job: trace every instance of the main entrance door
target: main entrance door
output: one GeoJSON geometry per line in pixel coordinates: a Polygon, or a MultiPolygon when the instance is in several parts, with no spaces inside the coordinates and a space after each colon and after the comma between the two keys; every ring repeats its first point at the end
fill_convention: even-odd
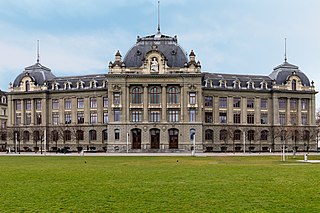
{"type": "Polygon", "coordinates": [[[133,129],[131,130],[132,140],[132,149],[141,149],[141,129],[133,129]]]}
{"type": "Polygon", "coordinates": [[[159,149],[160,147],[160,130],[158,129],[152,129],[150,130],[151,140],[151,149],[159,149]]]}
{"type": "Polygon", "coordinates": [[[169,149],[178,149],[178,142],[179,130],[177,129],[169,129],[169,149]]]}

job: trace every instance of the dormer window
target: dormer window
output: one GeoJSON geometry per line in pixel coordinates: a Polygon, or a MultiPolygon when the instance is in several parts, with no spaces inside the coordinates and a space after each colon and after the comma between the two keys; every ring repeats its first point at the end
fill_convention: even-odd
{"type": "Polygon", "coordinates": [[[107,84],[108,86],[107,82],[108,81],[103,81],[103,88],[107,88],[107,84]]]}
{"type": "Polygon", "coordinates": [[[26,91],[30,91],[30,82],[28,81],[25,82],[25,87],[26,91]]]}
{"type": "Polygon", "coordinates": [[[220,83],[219,87],[220,85],[220,88],[226,88],[227,87],[227,83],[226,80],[221,80],[219,81],[220,83]]]}
{"type": "Polygon", "coordinates": [[[65,91],[66,90],[70,90],[72,87],[72,83],[70,82],[66,82],[64,86],[65,91]]]}
{"type": "Polygon", "coordinates": [[[254,82],[250,80],[250,81],[247,82],[247,88],[250,89],[254,89],[254,82]]]}
{"type": "Polygon", "coordinates": [[[293,79],[291,85],[292,83],[292,90],[295,91],[296,91],[296,81],[297,80],[293,79]]]}
{"type": "Polygon", "coordinates": [[[97,81],[96,80],[92,80],[90,83],[90,88],[96,88],[97,86],[97,81]]]}
{"type": "Polygon", "coordinates": [[[1,101],[3,104],[6,104],[7,100],[6,102],[6,97],[4,96],[2,96],[1,101]]]}
{"type": "Polygon", "coordinates": [[[233,83],[233,87],[236,89],[240,89],[241,87],[241,82],[239,80],[235,80],[233,83]]]}
{"type": "Polygon", "coordinates": [[[59,90],[59,83],[58,82],[54,82],[53,84],[52,82],[52,89],[55,90],[59,90]]]}
{"type": "Polygon", "coordinates": [[[261,89],[268,89],[268,85],[266,81],[263,80],[260,84],[261,85],[261,89]]]}

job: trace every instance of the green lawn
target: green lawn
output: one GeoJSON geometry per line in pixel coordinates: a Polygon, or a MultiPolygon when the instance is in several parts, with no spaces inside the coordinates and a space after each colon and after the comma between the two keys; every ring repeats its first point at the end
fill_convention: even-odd
{"type": "MultiPolygon", "coordinates": [[[[99,212],[320,212],[320,164],[313,164],[299,163],[290,158],[285,162],[280,162],[280,156],[264,157],[85,157],[50,157],[0,156],[0,181],[1,185],[0,196],[0,212],[7,212],[99,212]]],[[[309,156],[309,159],[319,159],[320,156],[316,157],[309,156]]]]}

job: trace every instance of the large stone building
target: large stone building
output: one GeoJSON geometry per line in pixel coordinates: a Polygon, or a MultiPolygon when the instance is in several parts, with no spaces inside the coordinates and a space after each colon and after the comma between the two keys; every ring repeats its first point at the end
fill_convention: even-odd
{"type": "Polygon", "coordinates": [[[79,151],[83,149],[117,152],[136,152],[143,151],[162,152],[191,151],[194,142],[197,151],[279,151],[285,146],[288,150],[316,150],[315,133],[315,91],[313,83],[298,67],[285,61],[274,69],[269,76],[244,75],[202,72],[200,62],[196,60],[196,54],[191,50],[188,57],[178,43],[177,38],[164,35],[159,31],[154,35],[137,38],[136,44],[122,57],[119,51],[115,54],[115,61],[109,63],[109,72],[105,74],[62,77],[56,77],[50,69],[40,64],[38,59],[36,64],[26,68],[10,85],[8,96],[9,113],[8,122],[8,148],[24,150],[38,150],[45,146],[47,150],[55,151],[64,147],[79,151]]]}
{"type": "Polygon", "coordinates": [[[7,112],[8,114],[7,107],[7,97],[6,92],[4,92],[0,90],[0,125],[0,151],[2,151],[6,149],[7,135],[6,127],[7,125],[7,112]]]}

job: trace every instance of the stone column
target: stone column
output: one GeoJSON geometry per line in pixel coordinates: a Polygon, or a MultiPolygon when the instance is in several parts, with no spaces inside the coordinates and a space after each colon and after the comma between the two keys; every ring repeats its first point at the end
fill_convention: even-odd
{"type": "Polygon", "coordinates": [[[90,122],[90,96],[89,98],[88,96],[84,98],[84,116],[85,124],[89,124],[90,122]]]}
{"type": "Polygon", "coordinates": [[[7,126],[13,126],[14,122],[15,124],[13,117],[13,116],[15,113],[13,102],[12,97],[11,99],[11,95],[8,95],[7,98],[8,108],[7,106],[8,113],[7,111],[8,115],[8,119],[7,126]]]}
{"type": "Polygon", "coordinates": [[[44,97],[46,98],[41,99],[41,111],[42,115],[41,113],[42,119],[41,117],[42,121],[41,120],[42,125],[43,125],[47,126],[48,124],[48,118],[53,116],[47,113],[51,112],[49,111],[51,110],[47,111],[48,107],[47,109],[47,97],[44,97]]]}
{"type": "Polygon", "coordinates": [[[227,124],[233,124],[233,98],[232,96],[228,96],[227,99],[227,124]]]}
{"type": "Polygon", "coordinates": [[[77,97],[72,97],[71,102],[71,110],[72,124],[77,124],[77,97]]]}
{"type": "Polygon", "coordinates": [[[64,106],[64,100],[65,99],[61,98],[59,100],[59,116],[60,124],[65,125],[65,121],[64,106]]]}
{"type": "Polygon", "coordinates": [[[287,125],[290,125],[291,124],[290,113],[290,98],[287,98],[286,107],[286,121],[287,125]]]}
{"type": "MultiPolygon", "coordinates": [[[[277,96],[275,95],[273,95],[272,100],[272,107],[273,107],[271,111],[269,110],[271,113],[272,111],[271,119],[273,119],[269,122],[272,124],[279,124],[279,100],[277,96]]],[[[270,107],[268,108],[270,109],[270,107]]]]}
{"type": "Polygon", "coordinates": [[[25,107],[25,100],[23,99],[21,99],[21,124],[24,125],[25,123],[26,112],[25,107]]]}
{"type": "Polygon", "coordinates": [[[214,123],[220,124],[218,123],[220,123],[219,118],[219,98],[218,96],[214,96],[213,99],[214,116],[214,123]]]}
{"type": "Polygon", "coordinates": [[[36,102],[35,104],[36,100],[37,99],[32,99],[30,100],[31,102],[31,125],[34,125],[36,123],[35,118],[36,114],[35,110],[36,112],[36,102]]]}
{"type": "Polygon", "coordinates": [[[247,98],[245,97],[241,97],[241,106],[242,104],[241,111],[241,118],[242,116],[241,121],[242,124],[246,124],[247,122],[247,98]]]}
{"type": "Polygon", "coordinates": [[[144,90],[143,95],[143,122],[148,122],[148,86],[147,84],[143,84],[143,92],[144,90]]]}
{"type": "MultiPolygon", "coordinates": [[[[186,103],[184,103],[185,98],[184,97],[185,93],[185,89],[183,84],[180,84],[181,91],[180,94],[180,110],[181,108],[180,117],[180,121],[183,122],[184,120],[184,112],[186,107],[186,103]]],[[[167,114],[167,112],[164,113],[167,114]]]]}
{"type": "Polygon", "coordinates": [[[167,85],[165,84],[160,85],[162,86],[162,91],[161,96],[162,94],[161,98],[162,99],[161,102],[162,113],[161,111],[162,117],[161,122],[166,122],[166,115],[167,103],[166,96],[167,98],[166,94],[167,96],[166,91],[166,87],[167,85]]]}
{"type": "Polygon", "coordinates": [[[260,123],[261,125],[260,116],[261,118],[260,114],[261,110],[260,112],[261,106],[260,107],[261,103],[260,99],[261,101],[260,97],[256,97],[254,103],[255,114],[254,112],[255,120],[255,124],[259,125],[260,123]]]}
{"type": "Polygon", "coordinates": [[[298,100],[297,111],[297,125],[301,125],[302,124],[301,117],[301,99],[299,98],[300,99],[296,99],[298,100]]]}

